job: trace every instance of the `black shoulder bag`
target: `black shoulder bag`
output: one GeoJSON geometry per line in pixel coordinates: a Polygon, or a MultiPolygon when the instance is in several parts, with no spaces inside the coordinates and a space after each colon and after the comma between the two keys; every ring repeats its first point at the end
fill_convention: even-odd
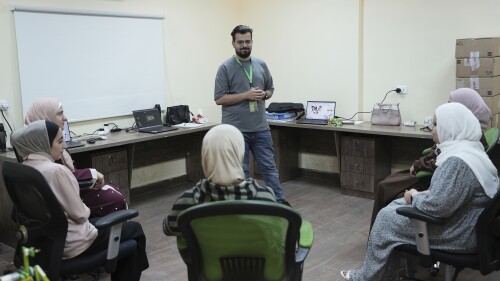
{"type": "Polygon", "coordinates": [[[179,106],[167,107],[166,118],[166,123],[169,124],[174,125],[182,123],[186,123],[190,122],[190,111],[188,105],[177,105],[179,106]]]}

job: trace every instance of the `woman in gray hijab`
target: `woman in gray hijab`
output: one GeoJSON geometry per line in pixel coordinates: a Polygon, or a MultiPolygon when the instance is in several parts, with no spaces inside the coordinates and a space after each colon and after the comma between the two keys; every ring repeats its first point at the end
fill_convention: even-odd
{"type": "MultiPolygon", "coordinates": [[[[54,162],[61,159],[66,146],[61,130],[58,125],[50,121],[40,120],[32,123],[14,132],[11,136],[11,142],[24,160],[23,164],[33,167],[43,175],[63,209],[68,221],[68,229],[63,256],[64,259],[93,254],[107,248],[110,229],[98,231],[89,220],[90,210],[82,201],[79,194],[80,190],[75,177],[68,168],[54,162]]],[[[137,241],[137,248],[135,253],[123,259],[119,259],[116,271],[112,273],[111,280],[140,280],[141,272],[149,267],[145,249],[146,239],[141,226],[138,222],[130,221],[122,224],[122,241],[133,239],[137,241]]]]}

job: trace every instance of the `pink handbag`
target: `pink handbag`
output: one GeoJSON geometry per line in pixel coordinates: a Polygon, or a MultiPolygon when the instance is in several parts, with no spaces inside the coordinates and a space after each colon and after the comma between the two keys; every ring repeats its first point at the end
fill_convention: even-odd
{"type": "Polygon", "coordinates": [[[401,123],[401,117],[399,108],[399,104],[384,104],[376,103],[373,108],[371,118],[371,123],[374,125],[388,125],[399,126],[401,123]]]}

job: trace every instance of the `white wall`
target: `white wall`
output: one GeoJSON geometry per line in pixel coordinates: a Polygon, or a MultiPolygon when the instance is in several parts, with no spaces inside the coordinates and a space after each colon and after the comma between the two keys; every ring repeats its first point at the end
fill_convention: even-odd
{"type": "MultiPolygon", "coordinates": [[[[165,14],[164,29],[164,36],[167,91],[165,97],[166,103],[170,105],[181,104],[188,104],[195,111],[201,108],[208,112],[220,112],[213,101],[213,87],[215,74],[222,57],[230,56],[231,52],[231,44],[220,44],[225,41],[229,41],[230,24],[236,16],[233,12],[236,8],[234,1],[228,0],[207,1],[193,0],[180,1],[156,0],[147,1],[133,0],[114,1],[84,0],[67,1],[59,0],[50,1],[46,0],[41,1],[33,0],[22,1],[16,0],[0,0],[0,37],[2,41],[0,48],[0,99],[9,101],[10,108],[8,112],[9,120],[13,120],[16,128],[22,126],[22,114],[20,110],[21,103],[13,18],[10,8],[10,4],[21,5],[123,12],[165,14]]],[[[72,124],[72,130],[77,133],[92,132],[104,122],[114,122],[124,127],[128,127],[132,125],[131,117],[78,123],[72,124]]],[[[213,121],[221,119],[214,116],[213,121]]],[[[71,116],[71,111],[66,113],[71,116]]]]}
{"type": "Polygon", "coordinates": [[[359,8],[358,1],[348,0],[317,0],[313,1],[303,0],[284,1],[278,0],[257,0],[248,5],[243,0],[240,5],[240,10],[246,10],[245,17],[254,30],[254,39],[253,54],[265,59],[268,64],[273,75],[276,90],[271,101],[288,102],[300,102],[305,104],[309,100],[337,100],[338,108],[337,115],[345,116],[351,114],[358,103],[358,58],[359,44],[358,39],[359,17],[359,8]]]}
{"type": "MultiPolygon", "coordinates": [[[[276,92],[271,101],[305,102],[309,100],[336,100],[338,104],[337,115],[349,117],[358,111],[370,111],[374,103],[379,102],[387,91],[398,85],[408,85],[409,95],[389,94],[387,102],[400,102],[404,120],[415,120],[421,124],[425,116],[432,116],[434,108],[447,101],[448,94],[455,86],[455,70],[454,47],[456,38],[500,36],[500,1],[480,0],[473,2],[462,0],[314,0],[255,0],[251,2],[230,0],[123,0],[119,1],[103,0],[0,0],[0,99],[8,101],[11,107],[7,113],[9,121],[13,120],[16,128],[22,127],[21,105],[13,20],[9,4],[37,5],[49,7],[165,14],[165,54],[167,90],[165,98],[167,105],[188,104],[193,112],[201,107],[211,122],[220,122],[220,109],[213,101],[214,76],[220,63],[232,54],[230,31],[238,24],[248,24],[254,28],[254,45],[253,54],[267,61],[274,77],[276,92]]],[[[114,122],[125,128],[132,124],[132,118],[117,118],[72,124],[72,130],[78,133],[91,132],[106,122],[114,122]]],[[[364,114],[360,118],[369,120],[370,115],[364,114]]],[[[317,166],[301,163],[304,167],[317,166]]]]}
{"type": "Polygon", "coordinates": [[[363,109],[370,110],[374,103],[379,102],[385,93],[397,85],[408,85],[410,94],[404,96],[393,94],[389,95],[387,101],[400,103],[403,120],[415,120],[421,125],[425,116],[433,116],[433,111],[438,105],[447,102],[449,93],[455,88],[455,39],[464,38],[489,37],[500,36],[498,28],[500,24],[500,2],[492,0],[467,1],[463,0],[442,0],[438,1],[426,0],[365,0],[364,5],[364,13],[363,78],[362,82],[364,90],[360,95],[363,109]]]}

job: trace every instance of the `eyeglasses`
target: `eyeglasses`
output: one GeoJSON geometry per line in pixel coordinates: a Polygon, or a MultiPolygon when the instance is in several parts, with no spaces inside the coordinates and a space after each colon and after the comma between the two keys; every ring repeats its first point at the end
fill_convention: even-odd
{"type": "Polygon", "coordinates": [[[422,131],[427,132],[432,132],[432,128],[431,130],[430,126],[426,126],[419,129],[422,131]]]}
{"type": "Polygon", "coordinates": [[[236,41],[236,45],[237,44],[241,46],[245,44],[247,45],[251,45],[252,44],[252,40],[240,40],[236,41]]]}

